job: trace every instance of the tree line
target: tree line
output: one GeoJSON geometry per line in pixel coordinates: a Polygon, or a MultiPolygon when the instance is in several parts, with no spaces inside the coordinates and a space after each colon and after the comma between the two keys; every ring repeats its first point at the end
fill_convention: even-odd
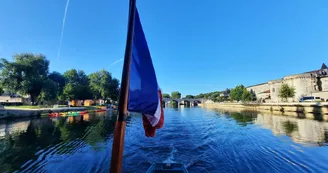
{"type": "Polygon", "coordinates": [[[6,91],[12,94],[29,95],[32,103],[33,104],[63,102],[71,100],[100,99],[117,101],[119,91],[119,80],[112,77],[110,73],[104,69],[87,75],[83,70],[70,69],[62,74],[55,71],[49,73],[49,66],[50,62],[43,54],[21,53],[13,56],[13,61],[11,62],[3,58],[0,61],[0,74],[1,78],[0,81],[0,92],[6,91]]]}
{"type": "MultiPolygon", "coordinates": [[[[242,102],[256,101],[257,97],[255,93],[252,89],[248,90],[243,85],[239,85],[234,88],[230,89],[226,89],[225,91],[218,91],[206,93],[202,93],[195,96],[192,96],[194,98],[198,98],[209,99],[215,102],[232,101],[244,101],[242,102]]],[[[285,83],[283,83],[279,89],[278,91],[278,95],[282,100],[283,101],[287,101],[288,98],[291,98],[295,96],[295,88],[285,83]]],[[[189,97],[192,95],[188,95],[185,97],[189,96],[189,97]]]]}
{"type": "Polygon", "coordinates": [[[170,94],[172,95],[165,93],[163,93],[162,96],[164,98],[169,98],[180,99],[181,97],[181,93],[178,91],[174,91],[170,94]]]}

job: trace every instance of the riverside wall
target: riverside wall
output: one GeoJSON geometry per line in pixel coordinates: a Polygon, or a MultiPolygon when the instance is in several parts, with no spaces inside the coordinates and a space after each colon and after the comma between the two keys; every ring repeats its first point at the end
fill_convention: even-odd
{"type": "Polygon", "coordinates": [[[316,119],[319,113],[322,120],[328,121],[328,103],[326,102],[321,102],[319,103],[271,103],[253,104],[231,103],[211,103],[199,104],[200,107],[212,109],[221,109],[231,111],[244,111],[242,110],[250,111],[267,112],[265,113],[282,114],[288,116],[298,117],[303,118],[307,118],[316,119]]]}
{"type": "Polygon", "coordinates": [[[15,118],[28,117],[39,116],[42,114],[50,113],[55,112],[64,112],[75,111],[79,111],[86,110],[86,108],[84,107],[64,107],[62,108],[44,108],[36,109],[18,108],[1,108],[0,111],[0,119],[15,118]]]}

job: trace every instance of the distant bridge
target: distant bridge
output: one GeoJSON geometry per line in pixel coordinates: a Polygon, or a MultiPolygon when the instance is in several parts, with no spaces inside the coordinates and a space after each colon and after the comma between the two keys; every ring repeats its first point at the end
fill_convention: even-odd
{"type": "Polygon", "coordinates": [[[177,105],[185,105],[187,104],[191,106],[194,106],[200,103],[203,103],[207,100],[203,99],[190,99],[184,98],[180,99],[168,98],[163,98],[163,100],[161,101],[165,102],[165,105],[168,105],[168,103],[173,102],[171,101],[176,102],[179,104],[177,105]]]}

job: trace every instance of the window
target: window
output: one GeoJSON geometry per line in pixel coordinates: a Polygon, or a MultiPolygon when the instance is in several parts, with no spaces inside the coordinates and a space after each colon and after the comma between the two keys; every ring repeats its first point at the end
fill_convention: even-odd
{"type": "Polygon", "coordinates": [[[272,88],[272,91],[275,92],[275,88],[272,88]]]}

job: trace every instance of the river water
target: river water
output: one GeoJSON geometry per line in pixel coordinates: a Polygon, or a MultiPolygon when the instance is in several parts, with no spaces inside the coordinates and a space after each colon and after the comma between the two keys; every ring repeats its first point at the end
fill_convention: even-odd
{"type": "MultiPolygon", "coordinates": [[[[165,124],[162,129],[158,130],[155,138],[148,138],[144,136],[141,117],[136,114],[128,118],[126,132],[123,172],[145,172],[152,162],[180,162],[184,164],[190,173],[197,172],[290,172],[328,172],[328,122],[257,113],[253,112],[244,112],[240,113],[209,110],[198,108],[165,108],[165,124]]],[[[112,112],[96,114],[90,114],[83,117],[36,118],[0,121],[0,172],[79,172],[108,172],[110,164],[113,131],[113,127],[116,117],[112,112]]]]}

